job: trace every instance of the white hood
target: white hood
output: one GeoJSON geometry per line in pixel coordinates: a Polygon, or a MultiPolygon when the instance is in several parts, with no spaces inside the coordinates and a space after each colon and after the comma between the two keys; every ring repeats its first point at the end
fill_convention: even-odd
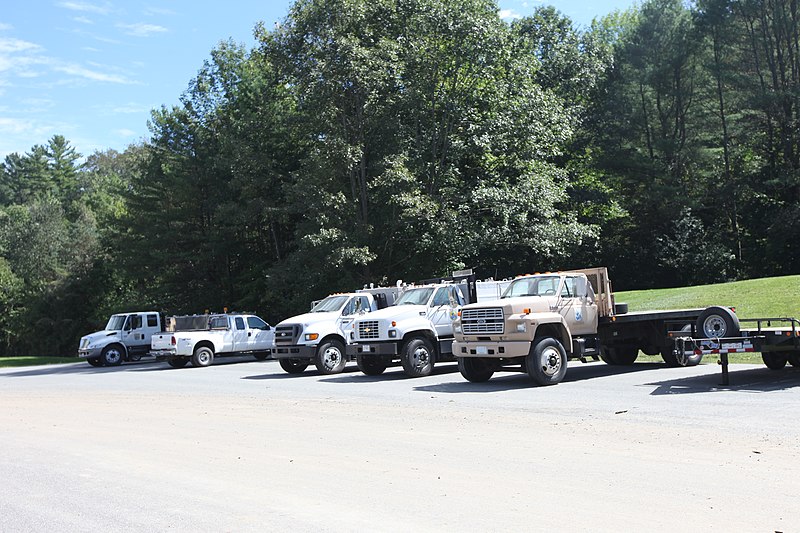
{"type": "Polygon", "coordinates": [[[330,312],[318,312],[301,314],[287,319],[279,323],[277,326],[280,326],[297,324],[310,326],[316,323],[334,321],[340,316],[340,311],[332,311],[330,312]]]}

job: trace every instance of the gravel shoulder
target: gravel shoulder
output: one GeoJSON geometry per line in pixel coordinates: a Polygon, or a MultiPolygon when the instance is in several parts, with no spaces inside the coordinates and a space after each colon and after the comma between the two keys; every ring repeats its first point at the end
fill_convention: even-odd
{"type": "Polygon", "coordinates": [[[672,370],[657,364],[637,364],[624,371],[598,364],[572,366],[564,383],[553,387],[534,387],[524,375],[504,374],[485,384],[468,384],[450,367],[424,379],[408,380],[396,368],[375,379],[352,371],[338,376],[287,376],[273,361],[214,365],[210,368],[171,370],[154,363],[95,369],[82,364],[0,371],[0,476],[6,489],[0,503],[0,529],[7,531],[75,530],[90,531],[290,529],[300,531],[393,531],[589,529],[593,531],[643,530],[799,530],[800,517],[791,504],[776,503],[800,490],[797,411],[800,406],[800,369],[776,373],[755,365],[732,365],[731,387],[719,387],[719,369],[714,365],[672,370]]]}

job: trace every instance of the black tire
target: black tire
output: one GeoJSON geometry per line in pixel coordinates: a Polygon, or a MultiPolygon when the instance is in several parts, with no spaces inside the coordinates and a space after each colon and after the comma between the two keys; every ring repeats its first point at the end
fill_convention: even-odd
{"type": "Polygon", "coordinates": [[[627,314],[629,309],[627,303],[615,303],[614,306],[614,314],[617,315],[627,314]]]}
{"type": "Polygon", "coordinates": [[[388,362],[386,356],[375,356],[371,355],[369,356],[357,355],[356,360],[359,370],[366,375],[375,376],[383,374],[388,366],[388,362]]]}
{"type": "Polygon", "coordinates": [[[787,359],[790,365],[794,367],[800,367],[800,352],[791,352],[787,355],[787,359]]]}
{"type": "Polygon", "coordinates": [[[783,355],[772,353],[762,353],[762,360],[767,367],[772,370],[782,370],[786,366],[787,362],[787,357],[783,355]]]}
{"type": "Polygon", "coordinates": [[[103,360],[99,357],[95,358],[88,358],[87,360],[88,364],[94,367],[102,367],[103,365],[103,360]]]}
{"type": "Polygon", "coordinates": [[[255,355],[254,353],[254,358],[258,361],[263,361],[268,359],[270,354],[266,353],[256,353],[255,355]]]}
{"type": "Polygon", "coordinates": [[[492,361],[481,358],[462,357],[458,359],[458,369],[462,376],[467,380],[474,383],[479,383],[488,381],[492,376],[494,372],[494,365],[492,361]]]}
{"type": "Polygon", "coordinates": [[[601,359],[609,365],[630,365],[634,363],[638,356],[639,351],[637,346],[633,345],[619,345],[614,347],[603,348],[601,351],[601,359]]]}
{"type": "Polygon", "coordinates": [[[315,357],[314,363],[317,369],[321,374],[328,375],[341,373],[345,368],[347,359],[345,353],[345,348],[343,343],[335,338],[319,345],[315,357]]]}
{"type": "Polygon", "coordinates": [[[421,377],[430,375],[433,369],[435,362],[435,353],[432,345],[429,340],[423,337],[416,337],[409,340],[402,349],[400,356],[401,361],[405,374],[410,377],[421,377]]]}
{"type": "Polygon", "coordinates": [[[205,367],[209,366],[213,363],[214,357],[214,350],[207,346],[200,346],[194,350],[194,352],[191,358],[192,365],[196,367],[205,367]]]}
{"type": "Polygon", "coordinates": [[[566,373],[567,367],[567,361],[566,352],[562,344],[557,339],[550,337],[547,337],[536,340],[529,354],[526,358],[526,369],[531,378],[539,385],[551,385],[556,384],[562,381],[566,373]]]}
{"type": "Polygon", "coordinates": [[[102,351],[100,359],[103,365],[108,366],[116,366],[120,365],[125,357],[125,352],[121,345],[117,344],[112,344],[105,347],[102,351]]]}
{"type": "Polygon", "coordinates": [[[171,357],[167,359],[168,365],[174,368],[182,368],[187,365],[189,361],[189,357],[178,356],[174,356],[176,357],[171,357]]]}
{"type": "Polygon", "coordinates": [[[309,361],[305,360],[297,359],[280,359],[279,363],[283,370],[290,374],[299,374],[305,371],[309,365],[309,361]]]}
{"type": "Polygon", "coordinates": [[[127,361],[130,361],[137,362],[141,360],[141,355],[139,354],[135,354],[133,355],[129,355],[127,359],[127,361]]]}
{"type": "Polygon", "coordinates": [[[709,338],[738,337],[740,333],[740,326],[738,318],[730,309],[724,307],[712,306],[703,310],[697,319],[696,326],[697,335],[701,338],[709,338]]]}

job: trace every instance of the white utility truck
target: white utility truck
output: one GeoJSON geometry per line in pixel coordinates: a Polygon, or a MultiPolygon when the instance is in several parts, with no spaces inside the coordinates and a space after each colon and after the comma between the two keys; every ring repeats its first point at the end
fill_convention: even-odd
{"type": "Polygon", "coordinates": [[[516,278],[497,301],[464,306],[455,325],[455,340],[453,347],[462,376],[473,383],[487,381],[496,371],[519,371],[528,373],[537,384],[546,385],[561,382],[566,374],[568,359],[595,360],[599,358],[611,365],[630,365],[635,361],[640,350],[649,355],[661,354],[667,365],[696,365],[701,357],[684,357],[678,353],[674,337],[676,332],[706,331],[708,336],[722,337],[738,335],[739,320],[731,309],[717,306],[700,309],[628,312],[626,304],[616,304],[606,268],[600,267],[564,272],[529,275],[516,278]]]}
{"type": "Polygon", "coordinates": [[[162,329],[161,315],[155,311],[114,314],[110,317],[104,329],[100,331],[92,333],[81,338],[78,351],[78,357],[85,358],[90,365],[97,367],[104,366],[115,366],[120,364],[124,361],[137,361],[150,350],[151,336],[162,329]]]}
{"type": "Polygon", "coordinates": [[[348,360],[345,348],[350,324],[357,317],[392,305],[401,289],[397,287],[380,287],[359,290],[351,293],[333,294],[314,304],[310,312],[289,318],[279,323],[275,329],[275,347],[272,358],[278,359],[282,369],[291,374],[302,373],[312,362],[321,374],[335,374],[343,371],[348,360]]]}
{"type": "Polygon", "coordinates": [[[192,315],[167,318],[168,330],[152,336],[150,354],[166,358],[168,364],[175,368],[185,367],[190,361],[195,368],[209,366],[217,356],[243,355],[251,354],[258,360],[267,359],[274,347],[274,332],[269,324],[257,316],[248,314],[229,313],[225,314],[192,315]]]}
{"type": "Polygon", "coordinates": [[[412,377],[429,375],[437,362],[455,360],[452,354],[453,326],[461,306],[471,302],[497,299],[510,281],[477,281],[475,275],[468,272],[454,273],[453,277],[426,281],[419,285],[407,286],[393,306],[354,320],[350,333],[350,344],[347,348],[348,355],[355,356],[359,369],[366,375],[378,375],[383,373],[389,365],[399,360],[406,375],[412,377]]]}

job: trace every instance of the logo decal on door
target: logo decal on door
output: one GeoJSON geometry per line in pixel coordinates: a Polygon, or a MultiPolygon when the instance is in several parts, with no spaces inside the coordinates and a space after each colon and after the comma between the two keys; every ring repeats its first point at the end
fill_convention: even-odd
{"type": "Polygon", "coordinates": [[[577,322],[581,322],[582,320],[582,313],[580,309],[576,309],[574,310],[575,314],[575,319],[577,322]]]}

